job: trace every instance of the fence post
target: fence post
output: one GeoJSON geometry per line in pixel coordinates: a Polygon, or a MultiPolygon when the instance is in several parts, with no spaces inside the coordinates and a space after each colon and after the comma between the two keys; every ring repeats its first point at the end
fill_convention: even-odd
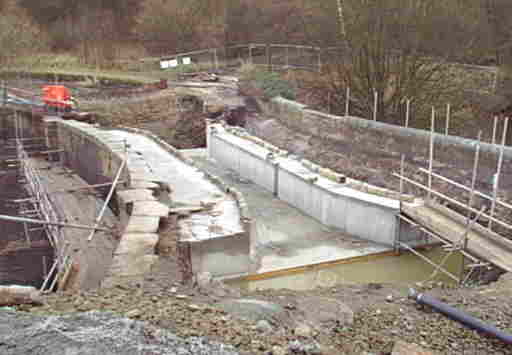
{"type": "Polygon", "coordinates": [[[321,49],[319,47],[318,50],[318,72],[321,73],[322,69],[321,53],[321,49]]]}
{"type": "Polygon", "coordinates": [[[374,89],[374,102],[373,119],[375,121],[377,121],[377,117],[378,103],[378,94],[377,90],[374,89]]]}
{"type": "Polygon", "coordinates": [[[348,117],[349,115],[350,96],[350,87],[347,86],[346,90],[346,94],[345,111],[345,116],[348,117]]]}
{"type": "Polygon", "coordinates": [[[428,197],[429,201],[431,199],[432,181],[433,155],[434,155],[434,142],[435,120],[435,109],[432,105],[431,124],[430,144],[429,157],[429,164],[428,185],[428,197]]]}
{"type": "MultiPolygon", "coordinates": [[[[497,169],[493,183],[493,199],[491,207],[490,217],[493,219],[496,205],[497,194],[499,185],[499,180],[503,161],[503,157],[506,140],[509,117],[505,117],[504,128],[501,145],[500,152],[497,169]]],[[[492,230],[492,220],[489,220],[489,230],[492,230]]]]}
{"type": "Polygon", "coordinates": [[[219,68],[218,58],[217,53],[217,48],[214,48],[214,60],[215,70],[218,70],[219,68]]]}
{"type": "Polygon", "coordinates": [[[406,113],[405,126],[407,129],[409,125],[410,115],[410,100],[408,97],[406,100],[406,113]]]}
{"type": "Polygon", "coordinates": [[[7,88],[5,84],[5,81],[2,81],[2,106],[5,106],[7,103],[7,88]]]}
{"type": "Polygon", "coordinates": [[[266,46],[266,51],[267,61],[268,71],[272,71],[272,67],[271,52],[271,47],[269,43],[267,43],[266,46]]]}
{"type": "MultiPolygon", "coordinates": [[[[478,134],[478,142],[476,148],[474,161],[473,168],[471,184],[471,188],[468,205],[471,208],[473,205],[475,190],[476,181],[478,165],[479,161],[479,157],[481,141],[482,131],[480,130],[478,134]]],[[[467,215],[468,222],[471,218],[471,211],[468,211],[468,217],[467,215]]],[[[465,244],[464,246],[466,249],[467,245],[467,238],[465,238],[465,244]]]]}
{"type": "Polygon", "coordinates": [[[445,135],[448,135],[449,131],[450,117],[451,110],[451,106],[449,102],[447,105],[446,118],[445,135]]]}
{"type": "Polygon", "coordinates": [[[496,138],[497,124],[498,116],[495,115],[494,118],[493,128],[492,137],[492,144],[494,145],[496,142],[496,138]]]}

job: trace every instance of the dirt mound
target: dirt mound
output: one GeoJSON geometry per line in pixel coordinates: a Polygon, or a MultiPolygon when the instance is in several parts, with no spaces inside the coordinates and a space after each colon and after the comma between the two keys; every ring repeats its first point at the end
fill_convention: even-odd
{"type": "Polygon", "coordinates": [[[206,123],[204,115],[198,112],[183,112],[176,123],[173,134],[171,138],[171,144],[179,149],[188,149],[206,147],[206,123]]]}

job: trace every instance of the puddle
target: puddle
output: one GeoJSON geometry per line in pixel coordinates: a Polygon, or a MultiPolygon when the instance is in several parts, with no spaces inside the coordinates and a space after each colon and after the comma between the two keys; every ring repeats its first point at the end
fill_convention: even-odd
{"type": "MultiPolygon", "coordinates": [[[[392,283],[405,287],[421,281],[438,281],[450,284],[455,284],[454,280],[440,271],[435,277],[429,278],[435,268],[412,253],[405,252],[398,256],[385,256],[366,261],[359,261],[352,263],[329,266],[322,266],[298,273],[261,280],[251,281],[228,281],[228,283],[250,290],[263,289],[279,289],[283,288],[297,290],[308,290],[320,287],[332,287],[336,285],[374,283],[392,283]]],[[[462,255],[454,252],[447,260],[444,267],[455,276],[459,276],[462,265],[462,255]]],[[[444,258],[446,252],[439,247],[428,250],[422,250],[421,253],[437,263],[444,258]]]]}

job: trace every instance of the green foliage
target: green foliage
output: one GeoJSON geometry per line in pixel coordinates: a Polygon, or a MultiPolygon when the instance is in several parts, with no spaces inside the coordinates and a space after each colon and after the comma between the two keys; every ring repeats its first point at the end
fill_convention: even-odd
{"type": "Polygon", "coordinates": [[[295,91],[291,83],[283,79],[278,73],[255,69],[251,71],[246,71],[243,75],[242,80],[251,86],[261,91],[263,98],[269,100],[274,97],[281,96],[287,99],[294,100],[295,98],[295,91]]]}

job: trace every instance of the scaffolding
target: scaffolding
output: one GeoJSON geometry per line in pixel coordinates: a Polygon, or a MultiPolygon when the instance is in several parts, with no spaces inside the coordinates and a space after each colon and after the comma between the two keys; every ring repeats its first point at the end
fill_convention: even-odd
{"type": "MultiPolygon", "coordinates": [[[[427,183],[421,183],[406,176],[404,169],[405,156],[401,156],[400,172],[392,174],[400,180],[400,195],[404,193],[404,184],[407,183],[421,190],[426,194],[424,204],[435,209],[440,208],[436,201],[441,200],[453,205],[466,212],[465,216],[461,216],[461,225],[464,219],[464,232],[450,240],[418,223],[403,213],[398,216],[400,220],[419,230],[436,242],[441,244],[446,253],[438,264],[409,243],[400,240],[399,234],[395,244],[397,250],[404,249],[419,257],[434,267],[433,273],[427,280],[432,278],[440,272],[461,285],[466,285],[475,271],[491,266],[492,260],[486,260],[471,253],[468,249],[468,240],[470,231],[478,229],[482,232],[496,233],[496,227],[493,231],[493,224],[512,232],[512,226],[495,214],[497,206],[504,209],[510,214],[512,210],[512,205],[498,199],[499,180],[503,161],[503,154],[508,123],[508,118],[505,119],[505,123],[496,172],[494,176],[492,197],[475,189],[480,152],[481,132],[479,133],[475,153],[471,184],[470,188],[433,171],[435,112],[433,108],[431,122],[430,149],[428,169],[419,168],[418,172],[426,177],[427,183]],[[460,199],[450,197],[432,188],[434,178],[447,185],[461,190],[469,194],[468,202],[461,202],[460,199]],[[446,260],[456,252],[462,254],[462,263],[459,275],[454,274],[445,268],[446,260]],[[475,208],[475,196],[490,203],[490,209],[483,204],[479,209],[475,208]],[[481,226],[478,222],[481,218],[488,221],[488,227],[481,226]],[[470,259],[470,263],[465,262],[470,259]]],[[[401,199],[401,211],[403,211],[403,200],[401,199]]]]}
{"type": "MultiPolygon", "coordinates": [[[[65,220],[59,212],[52,200],[51,195],[43,183],[33,160],[31,160],[25,146],[25,142],[32,142],[35,138],[24,138],[22,122],[16,110],[14,113],[14,130],[15,135],[14,142],[16,150],[16,164],[18,168],[18,183],[23,184],[28,194],[28,198],[14,201],[18,204],[20,218],[12,217],[19,222],[23,224],[25,237],[30,246],[31,240],[31,233],[36,232],[45,232],[50,244],[54,250],[54,262],[46,275],[40,291],[44,292],[53,290],[59,280],[64,280],[74,262],[70,252],[64,229],[69,226],[61,221],[65,220]],[[29,224],[36,224],[41,226],[36,228],[29,228],[29,224]]],[[[46,263],[43,268],[46,269],[46,263]]]]}

